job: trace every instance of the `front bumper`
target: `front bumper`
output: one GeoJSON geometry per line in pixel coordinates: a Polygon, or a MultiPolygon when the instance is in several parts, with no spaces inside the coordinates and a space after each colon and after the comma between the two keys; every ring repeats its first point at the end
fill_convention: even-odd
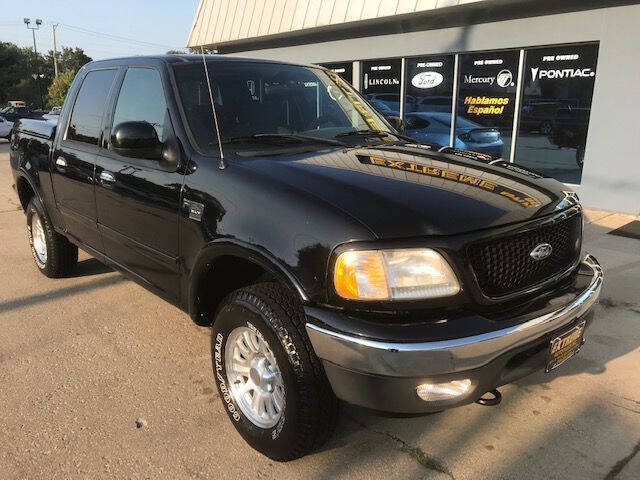
{"type": "Polygon", "coordinates": [[[585,287],[574,293],[559,295],[548,302],[557,307],[538,316],[533,312],[522,315],[521,321],[509,322],[511,326],[465,337],[423,342],[387,342],[344,333],[310,320],[305,326],[316,354],[322,361],[335,394],[347,402],[378,410],[400,413],[425,413],[473,402],[488,391],[544,368],[550,339],[584,320],[589,325],[593,316],[592,306],[598,301],[603,280],[603,270],[593,256],[587,255],[581,263],[579,275],[588,280],[585,287]],[[439,383],[469,378],[473,385],[466,393],[454,399],[431,402],[422,401],[416,393],[416,386],[425,383],[439,383]]]}

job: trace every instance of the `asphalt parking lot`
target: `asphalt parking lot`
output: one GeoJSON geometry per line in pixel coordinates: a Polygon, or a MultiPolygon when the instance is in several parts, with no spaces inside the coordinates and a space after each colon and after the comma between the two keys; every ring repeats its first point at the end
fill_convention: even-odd
{"type": "Polygon", "coordinates": [[[193,324],[187,315],[84,254],[73,278],[50,280],[41,275],[33,264],[25,231],[25,219],[11,185],[7,143],[0,139],[0,479],[75,478],[133,478],[342,479],[346,478],[511,479],[640,479],[640,241],[606,234],[632,218],[604,212],[589,212],[584,246],[605,266],[607,277],[597,318],[579,355],[551,374],[539,373],[501,389],[504,399],[499,407],[468,406],[420,418],[383,418],[344,404],[337,433],[321,451],[285,465],[274,462],[249,449],[228,421],[210,375],[209,330],[193,324]]]}

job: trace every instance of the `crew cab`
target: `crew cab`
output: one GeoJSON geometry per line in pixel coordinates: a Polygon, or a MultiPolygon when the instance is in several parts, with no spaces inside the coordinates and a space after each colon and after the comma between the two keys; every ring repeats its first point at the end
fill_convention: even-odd
{"type": "Polygon", "coordinates": [[[10,159],[16,191],[26,215],[28,237],[37,269],[50,278],[72,275],[79,247],[185,311],[200,325],[210,325],[213,378],[230,421],[251,446],[275,460],[291,460],[319,447],[331,435],[338,413],[338,399],[373,410],[403,414],[424,414],[471,403],[498,404],[500,386],[539,370],[552,371],[580,349],[603,283],[603,272],[595,258],[582,252],[582,211],[576,195],[557,181],[488,155],[442,146],[420,144],[397,131],[351,87],[332,72],[321,67],[233,57],[173,55],[96,61],[82,67],[71,86],[58,121],[18,120],[12,134],[10,159]]]}

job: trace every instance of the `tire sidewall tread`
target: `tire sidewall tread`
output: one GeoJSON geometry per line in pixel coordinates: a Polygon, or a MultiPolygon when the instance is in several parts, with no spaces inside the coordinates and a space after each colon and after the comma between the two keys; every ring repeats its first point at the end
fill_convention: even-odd
{"type": "Polygon", "coordinates": [[[305,318],[301,303],[284,286],[271,282],[254,285],[232,292],[223,302],[217,312],[212,329],[212,359],[215,382],[228,415],[238,432],[252,447],[274,460],[285,461],[300,457],[324,443],[335,427],[337,416],[337,403],[323,369],[312,348],[305,330],[305,318]],[[271,429],[263,429],[256,426],[242,414],[226,384],[227,380],[224,358],[227,337],[235,327],[248,325],[258,330],[269,345],[276,358],[285,384],[285,409],[279,422],[271,429]]]}
{"type": "Polygon", "coordinates": [[[27,232],[32,255],[36,265],[41,272],[48,277],[53,278],[63,277],[69,274],[77,263],[78,255],[78,251],[77,247],[69,242],[66,238],[55,231],[42,203],[38,197],[34,196],[30,201],[25,212],[26,216],[27,232]],[[44,264],[37,258],[33,244],[32,223],[35,213],[39,217],[45,234],[47,254],[47,259],[44,264]]]}

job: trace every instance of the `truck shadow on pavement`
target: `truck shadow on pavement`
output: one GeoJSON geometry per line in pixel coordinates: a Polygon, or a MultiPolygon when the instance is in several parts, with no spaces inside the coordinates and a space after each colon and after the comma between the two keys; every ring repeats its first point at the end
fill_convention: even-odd
{"type": "Polygon", "coordinates": [[[70,275],[67,276],[70,278],[80,277],[103,274],[114,271],[113,269],[105,264],[94,258],[89,258],[78,262],[77,266],[70,275]]]}
{"type": "Polygon", "coordinates": [[[23,308],[79,294],[129,281],[127,278],[119,274],[94,279],[83,283],[70,286],[51,291],[36,294],[13,299],[0,303],[0,314],[2,314],[16,309],[23,308]]]}

